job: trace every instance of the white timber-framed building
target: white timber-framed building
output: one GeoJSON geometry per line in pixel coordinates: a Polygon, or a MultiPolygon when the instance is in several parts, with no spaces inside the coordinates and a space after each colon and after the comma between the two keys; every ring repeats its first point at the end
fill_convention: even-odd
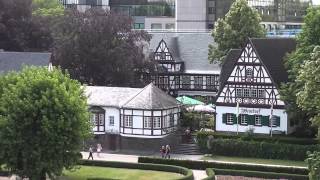
{"type": "Polygon", "coordinates": [[[284,38],[250,38],[243,49],[234,49],[230,50],[224,62],[220,76],[220,86],[218,94],[216,98],[216,131],[241,132],[245,132],[252,128],[255,133],[268,134],[272,131],[277,131],[286,134],[290,134],[295,130],[296,124],[291,120],[285,110],[285,104],[280,98],[279,90],[281,83],[287,82],[288,76],[283,60],[286,54],[295,50],[296,44],[294,39],[284,38]],[[239,102],[239,114],[237,119],[237,106],[239,102]],[[271,118],[271,104],[273,107],[273,114],[271,118]]]}
{"type": "Polygon", "coordinates": [[[150,150],[158,150],[161,145],[171,144],[174,145],[179,140],[173,135],[177,129],[178,123],[180,116],[180,106],[176,100],[155,86],[152,83],[144,88],[105,87],[95,86],[86,86],[86,93],[88,97],[88,103],[91,114],[91,120],[93,124],[93,130],[97,141],[103,145],[106,149],[115,150],[122,150],[131,149],[147,151],[150,150]]]}

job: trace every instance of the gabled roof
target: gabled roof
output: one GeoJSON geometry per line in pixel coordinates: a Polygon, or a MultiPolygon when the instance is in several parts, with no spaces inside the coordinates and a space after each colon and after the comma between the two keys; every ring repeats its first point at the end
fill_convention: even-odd
{"type": "Polygon", "coordinates": [[[137,88],[115,87],[89,86],[85,86],[85,92],[88,98],[88,104],[91,106],[112,107],[121,108],[121,107],[133,109],[166,109],[178,106],[178,102],[172,97],[168,95],[164,92],[152,84],[150,84],[144,88],[137,88]]]}
{"type": "Polygon", "coordinates": [[[123,104],[122,107],[126,108],[139,109],[166,109],[175,107],[179,106],[177,100],[170,96],[166,93],[152,84],[151,82],[149,85],[144,88],[138,93],[133,97],[123,104]]]}
{"type": "Polygon", "coordinates": [[[272,79],[273,79],[277,86],[278,86],[283,82],[287,82],[288,80],[288,75],[287,71],[284,66],[284,58],[286,54],[291,52],[295,50],[296,46],[296,43],[294,39],[290,38],[252,38],[248,39],[250,40],[254,48],[258,54],[262,62],[266,67],[268,72],[269,72],[272,79]]]}
{"type": "Polygon", "coordinates": [[[217,74],[220,72],[220,68],[218,64],[210,64],[208,58],[208,46],[214,42],[214,41],[210,33],[151,33],[152,37],[150,41],[150,47],[149,45],[150,52],[154,52],[158,46],[160,41],[163,39],[166,43],[175,61],[183,61],[185,66],[185,73],[194,73],[198,74],[203,73],[213,74],[217,74]]]}
{"type": "MultiPolygon", "coordinates": [[[[278,88],[282,82],[287,82],[288,78],[287,72],[284,66],[284,58],[286,54],[291,52],[295,50],[296,44],[295,40],[290,38],[249,38],[247,43],[251,43],[263,65],[264,65],[266,69],[269,73],[275,84],[278,88]]],[[[238,49],[231,49],[225,59],[220,75],[220,86],[217,98],[220,94],[235,66],[235,64],[239,58],[242,52],[245,47],[242,50],[238,49]]]]}
{"type": "Polygon", "coordinates": [[[220,79],[220,84],[219,89],[222,89],[224,85],[224,84],[228,79],[228,78],[232,72],[233,68],[234,70],[234,65],[237,61],[241,54],[241,49],[231,49],[228,53],[226,57],[225,56],[224,64],[223,62],[222,67],[219,79],[220,79]]]}
{"type": "Polygon", "coordinates": [[[24,65],[43,66],[48,66],[50,62],[51,57],[51,53],[28,52],[0,52],[0,74],[2,73],[6,73],[10,71],[20,71],[23,66],[24,65]]]}

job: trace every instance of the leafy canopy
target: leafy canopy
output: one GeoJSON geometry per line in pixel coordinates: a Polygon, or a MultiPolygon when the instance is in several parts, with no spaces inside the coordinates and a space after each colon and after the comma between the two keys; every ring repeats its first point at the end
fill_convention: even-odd
{"type": "Polygon", "coordinates": [[[64,8],[62,4],[57,0],[34,0],[32,1],[33,7],[33,15],[48,16],[60,16],[64,14],[64,8]]]}
{"type": "Polygon", "coordinates": [[[89,120],[89,114],[83,89],[77,81],[71,79],[58,68],[50,72],[45,68],[39,68],[32,67],[25,68],[19,73],[13,72],[0,77],[0,159],[13,173],[23,177],[28,177],[33,180],[44,179],[46,174],[51,177],[62,174],[63,167],[69,169],[76,165],[81,156],[80,151],[82,147],[83,140],[87,138],[91,133],[91,126],[89,120]]]}
{"type": "Polygon", "coordinates": [[[308,126],[309,122],[308,120],[313,116],[314,112],[307,109],[303,109],[298,106],[297,98],[297,94],[304,89],[304,84],[308,81],[303,79],[304,76],[300,76],[301,81],[297,81],[299,74],[303,74],[304,69],[300,67],[307,62],[313,61],[317,60],[314,58],[310,58],[315,46],[320,45],[320,7],[312,7],[314,8],[309,8],[307,14],[304,18],[304,24],[302,28],[302,32],[298,35],[297,39],[297,47],[296,51],[288,55],[289,56],[285,59],[285,63],[289,76],[289,82],[285,84],[282,84],[280,92],[281,98],[286,102],[287,106],[287,111],[291,113],[294,120],[299,121],[307,125],[305,130],[309,131],[310,129],[308,126]]]}
{"type": "Polygon", "coordinates": [[[76,11],[68,11],[60,20],[56,27],[55,36],[54,63],[69,71],[72,77],[79,80],[83,83],[95,85],[126,86],[137,86],[143,83],[140,78],[143,73],[150,72],[153,66],[150,63],[148,57],[145,57],[143,52],[144,42],[149,42],[150,37],[145,31],[132,31],[131,18],[116,14],[100,9],[91,8],[84,13],[76,11]]]}
{"type": "Polygon", "coordinates": [[[224,18],[225,19],[220,19],[216,22],[215,27],[212,33],[213,38],[217,45],[209,45],[209,58],[210,62],[218,62],[222,63],[226,55],[230,49],[235,48],[242,48],[245,44],[248,37],[265,37],[265,31],[260,24],[261,18],[259,14],[256,10],[251,8],[248,4],[246,0],[236,0],[231,6],[229,11],[224,18]]]}

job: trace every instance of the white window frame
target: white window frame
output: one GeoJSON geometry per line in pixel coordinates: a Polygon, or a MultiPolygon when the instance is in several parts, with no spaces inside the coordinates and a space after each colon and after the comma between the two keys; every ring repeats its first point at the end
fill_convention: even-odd
{"type": "Polygon", "coordinates": [[[98,123],[99,126],[103,126],[105,122],[105,115],[101,113],[99,113],[98,116],[99,122],[98,120],[99,125],[98,123]]]}
{"type": "Polygon", "coordinates": [[[109,126],[114,126],[114,116],[109,116],[109,126]]]}
{"type": "Polygon", "coordinates": [[[255,115],[255,125],[261,126],[262,124],[261,120],[261,116],[259,115],[255,115]]]}
{"type": "Polygon", "coordinates": [[[248,123],[248,121],[245,114],[241,114],[239,115],[240,119],[240,123],[244,125],[247,125],[248,123]]]}
{"type": "Polygon", "coordinates": [[[124,118],[124,127],[128,127],[132,128],[132,125],[133,117],[128,115],[125,115],[124,118]]]}
{"type": "Polygon", "coordinates": [[[160,116],[156,116],[154,117],[153,118],[153,127],[154,129],[161,128],[161,117],[160,116]]]}
{"type": "Polygon", "coordinates": [[[226,123],[229,124],[233,124],[233,114],[228,113],[227,115],[227,119],[226,123]]]}
{"type": "Polygon", "coordinates": [[[152,117],[148,116],[144,116],[144,128],[149,129],[152,127],[152,117]]]}
{"type": "Polygon", "coordinates": [[[251,97],[253,98],[257,98],[258,93],[257,95],[257,89],[251,89],[251,97]]]}
{"type": "Polygon", "coordinates": [[[236,97],[243,97],[243,89],[241,88],[236,88],[236,97]]]}
{"type": "Polygon", "coordinates": [[[258,89],[258,98],[265,98],[265,93],[266,93],[264,89],[258,89]]]}
{"type": "Polygon", "coordinates": [[[244,88],[243,91],[243,97],[248,98],[250,97],[250,89],[248,88],[244,88]]]}

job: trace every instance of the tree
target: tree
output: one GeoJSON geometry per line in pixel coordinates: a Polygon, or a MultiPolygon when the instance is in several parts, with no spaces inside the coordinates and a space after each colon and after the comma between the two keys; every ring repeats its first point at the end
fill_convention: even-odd
{"type": "Polygon", "coordinates": [[[311,55],[313,50],[315,46],[320,45],[320,7],[316,8],[309,8],[307,14],[304,18],[304,24],[301,32],[297,38],[297,46],[296,51],[288,55],[285,59],[285,65],[287,69],[289,76],[289,80],[286,84],[282,84],[280,92],[281,98],[286,102],[287,106],[287,111],[291,114],[295,121],[300,121],[300,123],[304,124],[307,126],[303,129],[308,132],[310,129],[308,120],[312,117],[312,112],[305,110],[298,106],[297,99],[297,94],[303,90],[304,85],[304,81],[296,81],[300,71],[301,71],[301,67],[307,60],[311,60],[311,55]]]}
{"type": "Polygon", "coordinates": [[[50,72],[45,68],[32,68],[25,68],[19,73],[11,73],[0,77],[0,158],[13,173],[23,177],[28,177],[33,180],[40,180],[45,179],[46,175],[53,177],[61,174],[64,168],[69,169],[76,165],[81,156],[80,151],[82,147],[83,140],[89,136],[91,132],[91,128],[89,120],[89,113],[87,109],[87,104],[83,89],[77,81],[70,79],[68,75],[57,69],[50,72]]]}
{"type": "Polygon", "coordinates": [[[315,153],[310,153],[308,154],[308,158],[306,160],[307,164],[308,162],[309,175],[309,179],[312,180],[319,180],[320,178],[320,152],[313,152],[315,153]]]}
{"type": "Polygon", "coordinates": [[[48,16],[62,16],[64,13],[64,8],[62,4],[57,0],[34,0],[32,1],[33,7],[33,15],[48,16]]]}
{"type": "Polygon", "coordinates": [[[223,19],[218,19],[215,25],[215,27],[212,33],[214,40],[217,44],[217,46],[213,45],[209,45],[209,58],[210,62],[218,62],[222,63],[226,55],[230,49],[234,48],[238,49],[243,47],[247,41],[248,37],[265,37],[265,31],[260,24],[261,18],[257,11],[253,9],[248,5],[246,0],[236,0],[231,6],[229,11],[223,19]]]}
{"type": "Polygon", "coordinates": [[[124,86],[142,86],[140,79],[141,75],[150,71],[153,67],[150,63],[149,59],[144,55],[143,50],[144,44],[150,40],[150,36],[143,31],[132,31],[131,18],[111,13],[102,9],[93,9],[93,8],[83,13],[74,10],[66,12],[66,14],[58,24],[55,33],[56,43],[54,51],[54,63],[69,71],[72,77],[79,80],[83,83],[95,85],[124,86]]]}
{"type": "Polygon", "coordinates": [[[31,7],[31,0],[0,0],[0,48],[9,51],[48,51],[52,43],[52,39],[50,30],[46,23],[46,19],[39,17],[33,17],[31,7]]]}

